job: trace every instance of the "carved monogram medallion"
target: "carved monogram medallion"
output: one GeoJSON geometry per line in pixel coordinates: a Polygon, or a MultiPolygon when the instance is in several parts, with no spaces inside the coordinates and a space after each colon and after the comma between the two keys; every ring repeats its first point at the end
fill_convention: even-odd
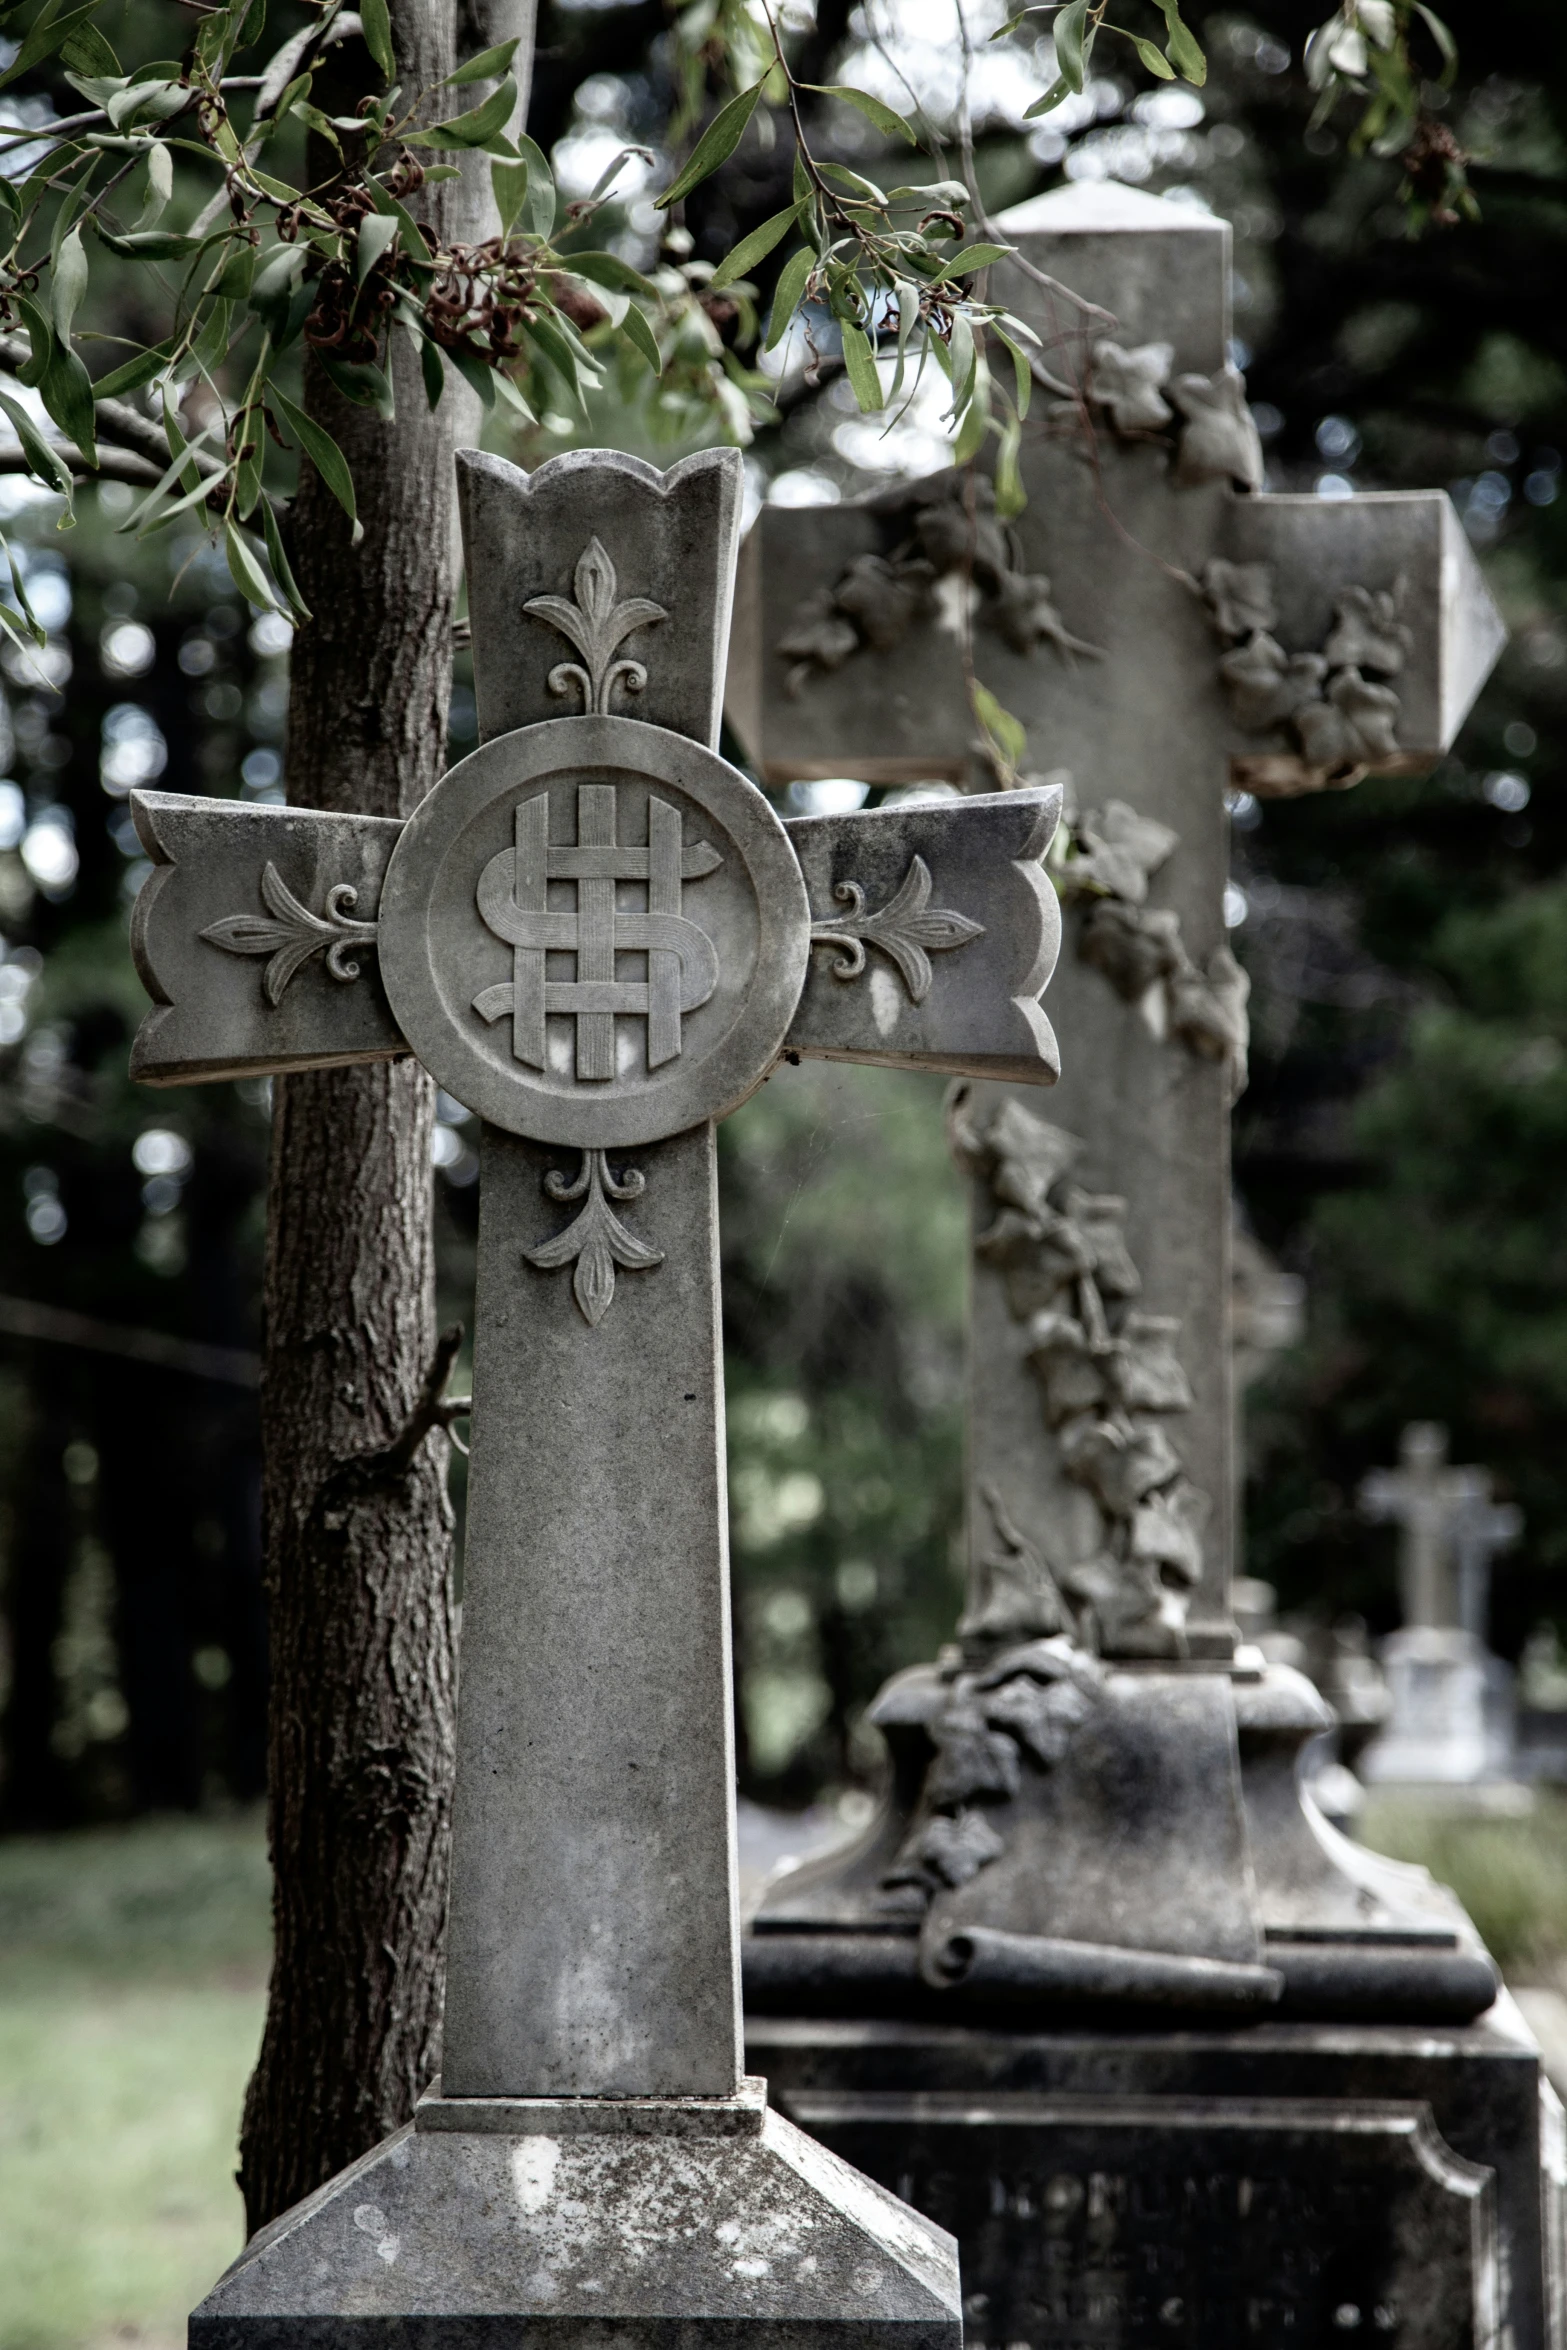
{"type": "Polygon", "coordinates": [[[568,1017],[575,1025],[575,1074],[578,1081],[611,1082],[616,1075],[616,1016],[628,1015],[646,1022],[646,1066],[657,1070],[682,1052],[682,1017],[709,1002],[720,979],[717,951],[709,934],[682,913],[683,885],[711,875],[724,861],[709,842],[684,846],[682,812],[656,795],[647,799],[647,844],[638,848],[618,842],[619,809],[614,786],[584,783],[576,788],[576,843],[554,847],[548,840],[550,806],[544,794],[517,805],[514,846],[489,859],[478,881],[477,903],[486,926],[513,948],[513,979],[482,990],[473,1007],[486,1022],[511,1018],[513,1057],[542,1072],[547,1065],[547,1019],[551,1013],[568,1017]],[[575,977],[550,980],[545,967],[551,952],[575,957],[575,977]],[[646,908],[626,911],[617,893],[624,882],[646,886],[646,908]],[[616,976],[621,955],[645,956],[646,977],[632,980],[616,976]],[[563,883],[576,893],[574,908],[551,908],[550,884],[563,883]]]}
{"type": "MultiPolygon", "coordinates": [[[[726,1114],[760,1082],[779,1052],[803,985],[811,924],[798,860],[782,825],[755,787],[719,757],[685,737],[632,719],[594,713],[548,721],[489,742],[448,773],[408,822],[388,868],[379,911],[379,963],[391,1008],[411,1046],[446,1089],[493,1124],[537,1140],[602,1152],[652,1141],[726,1114]]],[[[587,700],[616,630],[611,612],[591,650],[587,700]]]]}

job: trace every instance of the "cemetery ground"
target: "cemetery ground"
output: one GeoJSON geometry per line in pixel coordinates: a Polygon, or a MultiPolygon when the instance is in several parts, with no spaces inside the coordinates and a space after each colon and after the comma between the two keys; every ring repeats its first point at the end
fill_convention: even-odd
{"type": "MultiPolygon", "coordinates": [[[[0,1842],[0,2350],[178,2350],[187,2310],[240,2246],[243,2216],[233,2174],[240,2102],[261,2029],[268,1945],[268,1885],[262,1816],[252,1809],[221,1818],[156,1817],[122,1827],[0,1842]]],[[[1364,1823],[1367,1840],[1397,1857],[1422,1861],[1457,1891],[1516,1988],[1554,1991],[1567,2024],[1567,1794],[1544,1792],[1525,1819],[1445,1819],[1389,1795],[1375,1798],[1364,1823]]],[[[1525,2000],[1559,2087],[1567,2086],[1567,2034],[1551,2045],[1548,2004],[1525,2000]]]]}

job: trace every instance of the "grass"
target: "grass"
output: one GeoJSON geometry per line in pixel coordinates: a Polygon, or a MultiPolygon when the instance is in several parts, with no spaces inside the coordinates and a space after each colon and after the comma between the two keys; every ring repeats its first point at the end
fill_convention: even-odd
{"type": "Polygon", "coordinates": [[[189,2308],[241,2248],[241,2204],[233,2179],[240,2102],[260,2034],[268,1947],[268,1884],[260,1822],[153,1821],[120,1830],[0,1843],[0,2350],[100,2350],[126,2343],[176,2350],[189,2308]]]}
{"type": "Polygon", "coordinates": [[[1517,1981],[1567,1983],[1567,1796],[1541,1789],[1531,1814],[1518,1819],[1448,1817],[1380,1790],[1371,1796],[1359,1828],[1363,1842],[1397,1859],[1421,1863],[1458,1894],[1498,1963],[1517,1981]]]}

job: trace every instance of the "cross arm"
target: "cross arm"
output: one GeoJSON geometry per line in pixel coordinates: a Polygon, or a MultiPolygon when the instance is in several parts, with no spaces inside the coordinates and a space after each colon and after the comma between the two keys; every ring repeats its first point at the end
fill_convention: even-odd
{"type": "Polygon", "coordinates": [[[1044,862],[1059,820],[1062,791],[1050,787],[788,821],[786,826],[806,883],[814,950],[799,1006],[785,1042],[786,1053],[1044,1084],[1060,1075],[1056,1039],[1039,1001],[1057,962],[1061,925],[1058,898],[1044,862]]]}
{"type": "Polygon", "coordinates": [[[144,1083],[168,1085],[333,1066],[402,1055],[409,1050],[387,1004],[375,960],[375,920],[386,867],[403,826],[399,820],[261,806],[169,793],[134,793],[130,803],[138,835],[154,868],[136,900],[130,937],[137,970],[156,1007],[143,1021],[132,1048],[131,1075],[144,1083]]]}

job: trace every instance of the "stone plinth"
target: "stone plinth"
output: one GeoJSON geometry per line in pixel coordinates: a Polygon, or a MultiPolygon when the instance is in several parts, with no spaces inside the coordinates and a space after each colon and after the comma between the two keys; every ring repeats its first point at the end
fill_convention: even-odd
{"type": "Polygon", "coordinates": [[[919,2023],[752,2018],[748,2061],[766,2065],[778,2103],[829,2147],[958,2235],[968,2350],[1272,2350],[1321,2350],[1363,2340],[1398,2350],[1557,2350],[1562,2341],[1563,2115],[1520,2018],[1505,1997],[1483,2022],[1453,2029],[1272,2023],[1222,2031],[1104,2027],[1009,2032],[919,2023]]]}
{"type": "Polygon", "coordinates": [[[409,2350],[517,2350],[517,2344],[681,2350],[702,2340],[769,2350],[838,2341],[857,2350],[951,2350],[959,2320],[951,2239],[767,2106],[765,2083],[749,2080],[732,2099],[424,2099],[411,2123],[258,2234],[189,2320],[189,2350],[338,2350],[350,2342],[409,2350]]]}
{"type": "Polygon", "coordinates": [[[1392,1704],[1388,1727],[1364,1755],[1360,1769],[1367,1781],[1382,1784],[1458,1785],[1511,1778],[1514,1764],[1513,1675],[1472,1632],[1452,1628],[1411,1627],[1390,1636],[1381,1652],[1392,1704]]]}

